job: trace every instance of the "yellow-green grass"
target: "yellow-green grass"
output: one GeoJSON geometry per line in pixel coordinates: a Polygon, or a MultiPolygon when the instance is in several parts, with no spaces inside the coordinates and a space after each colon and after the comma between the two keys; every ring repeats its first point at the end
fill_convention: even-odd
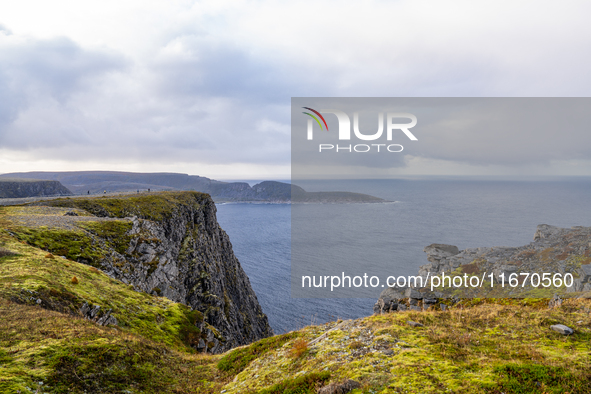
{"type": "MultiPolygon", "coordinates": [[[[139,292],[92,267],[59,257],[26,243],[18,227],[7,219],[7,214],[27,214],[24,208],[0,208],[0,247],[7,252],[0,259],[0,392],[28,392],[27,388],[54,393],[70,392],[197,393],[315,393],[317,388],[326,383],[354,379],[363,385],[352,393],[564,393],[591,393],[591,300],[568,299],[559,308],[547,309],[548,299],[481,299],[465,300],[446,311],[434,310],[423,312],[408,311],[369,317],[350,322],[314,343],[306,344],[336,325],[310,326],[290,334],[268,338],[217,356],[195,354],[190,346],[201,336],[194,323],[203,318],[200,313],[166,299],[139,292]],[[100,305],[102,310],[110,309],[120,325],[104,327],[75,316],[83,302],[100,305]],[[576,330],[572,336],[564,336],[549,329],[560,322],[576,330]],[[408,320],[422,323],[424,327],[410,327],[408,320]],[[64,313],[43,309],[50,307],[64,313]]],[[[81,230],[108,240],[118,237],[120,227],[95,227],[91,220],[81,230]]],[[[56,239],[56,245],[68,242],[69,235],[56,239]]],[[[44,238],[36,235],[30,242],[44,238]]]]}
{"type": "MultiPolygon", "coordinates": [[[[331,381],[340,381],[349,378],[362,382],[363,388],[351,393],[531,393],[591,393],[591,319],[589,315],[590,302],[586,300],[569,300],[560,308],[551,310],[547,308],[547,300],[496,300],[492,303],[482,299],[452,308],[448,311],[401,312],[370,317],[352,322],[346,328],[334,330],[298,358],[294,358],[292,350],[297,339],[293,339],[281,347],[264,353],[238,374],[235,380],[224,387],[227,393],[261,392],[282,382],[291,381],[308,373],[329,372],[331,381]],[[575,329],[575,334],[565,337],[549,328],[559,322],[575,329]],[[425,325],[414,328],[407,324],[408,319],[425,325]]],[[[324,331],[314,326],[301,329],[298,336],[312,340],[324,331]]]]}
{"type": "Polygon", "coordinates": [[[0,298],[0,393],[25,393],[30,392],[61,393],[219,393],[225,379],[215,367],[218,357],[180,352],[161,343],[147,339],[124,330],[99,326],[92,322],[34,306],[20,305],[0,298]]]}
{"type": "MultiPolygon", "coordinates": [[[[195,323],[203,320],[203,315],[198,311],[193,311],[188,306],[173,302],[166,298],[154,296],[134,290],[132,286],[111,278],[99,270],[84,264],[61,258],[35,247],[19,241],[5,230],[0,230],[0,244],[15,255],[0,258],[0,297],[32,305],[40,302],[41,306],[76,315],[84,303],[101,306],[101,311],[112,310],[111,315],[117,319],[120,328],[175,348],[189,350],[191,345],[195,345],[201,334],[195,323]],[[77,284],[73,283],[73,277],[77,278],[77,284]]],[[[0,210],[0,220],[2,220],[2,210],[0,210]]]]}
{"type": "Polygon", "coordinates": [[[112,197],[88,198],[66,198],[47,201],[37,203],[37,204],[55,207],[82,209],[97,216],[106,216],[123,218],[126,217],[137,216],[142,218],[156,221],[160,221],[173,215],[177,212],[179,206],[192,207],[199,209],[200,205],[210,198],[207,194],[196,192],[185,191],[181,192],[166,192],[148,193],[136,195],[124,195],[112,197]]]}

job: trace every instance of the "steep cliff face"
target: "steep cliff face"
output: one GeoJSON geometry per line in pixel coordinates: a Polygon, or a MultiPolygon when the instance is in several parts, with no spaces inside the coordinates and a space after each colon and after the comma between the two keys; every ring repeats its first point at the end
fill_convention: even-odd
{"type": "Polygon", "coordinates": [[[199,344],[200,349],[216,353],[269,336],[273,333],[253,291],[248,278],[234,254],[229,238],[217,222],[215,205],[209,195],[195,192],[165,192],[127,197],[109,198],[52,200],[38,205],[81,209],[97,217],[121,219],[114,221],[106,221],[99,227],[82,223],[80,225],[96,252],[73,255],[67,257],[99,268],[112,277],[134,286],[137,290],[166,297],[174,301],[184,303],[203,313],[205,322],[214,327],[218,332],[212,332],[207,339],[199,344]]]}
{"type": "Polygon", "coordinates": [[[8,178],[0,178],[0,198],[19,198],[32,197],[55,196],[62,196],[71,195],[72,193],[58,181],[48,180],[16,179],[8,178]]]}

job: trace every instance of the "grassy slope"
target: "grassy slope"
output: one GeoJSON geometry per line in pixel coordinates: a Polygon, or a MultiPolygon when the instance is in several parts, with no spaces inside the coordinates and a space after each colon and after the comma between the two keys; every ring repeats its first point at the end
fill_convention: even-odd
{"type": "MultiPolygon", "coordinates": [[[[560,309],[547,310],[547,301],[527,300],[498,300],[494,303],[476,302],[463,307],[459,305],[448,311],[404,312],[370,317],[351,322],[346,327],[330,332],[327,338],[296,356],[293,351],[294,341],[259,357],[240,373],[234,381],[225,386],[227,393],[259,392],[282,381],[289,381],[310,373],[329,372],[333,381],[351,378],[363,383],[363,388],[352,393],[441,393],[445,392],[466,393],[565,393],[591,393],[591,355],[591,321],[588,301],[569,300],[560,309]],[[562,323],[575,328],[576,334],[566,337],[550,330],[549,325],[562,323]],[[420,322],[425,326],[414,328],[407,324],[408,320],[420,322]]],[[[299,332],[302,337],[312,339],[323,333],[322,327],[308,327],[299,332]]]]}
{"type": "Polygon", "coordinates": [[[591,304],[588,300],[567,300],[561,308],[548,310],[547,301],[521,300],[486,302],[478,301],[456,306],[447,311],[406,312],[370,317],[349,322],[312,346],[305,344],[335,325],[311,326],[294,333],[268,338],[217,357],[195,354],[189,346],[195,332],[194,321],[200,317],[186,307],[163,298],[135,292],[128,286],[82,264],[48,255],[46,251],[24,243],[6,231],[14,232],[14,225],[6,220],[6,212],[16,214],[9,208],[0,208],[0,246],[17,254],[0,256],[0,392],[13,393],[42,387],[41,392],[69,392],[196,393],[310,393],[326,382],[351,378],[363,383],[363,388],[353,393],[435,393],[448,392],[467,393],[590,392],[591,304]],[[83,300],[111,310],[120,323],[118,327],[103,327],[71,315],[83,300]],[[575,329],[575,335],[566,337],[550,330],[549,325],[563,323],[575,329]],[[42,305],[60,306],[65,314],[38,307],[36,299],[42,299],[42,305]],[[421,322],[425,327],[410,328],[406,320],[421,322]],[[78,285],[71,282],[74,275],[79,279],[78,285]],[[14,303],[13,298],[30,305],[14,303]]]}
{"type": "MultiPolygon", "coordinates": [[[[133,287],[116,280],[89,266],[58,257],[18,239],[25,230],[6,219],[7,214],[23,214],[22,208],[0,207],[0,247],[13,253],[0,258],[0,392],[25,392],[25,387],[36,388],[39,382],[45,382],[43,391],[54,392],[92,392],[94,385],[99,384],[104,392],[120,392],[122,386],[137,392],[194,392],[196,386],[203,392],[218,392],[217,388],[224,380],[213,375],[219,373],[214,366],[216,357],[196,355],[191,347],[201,334],[194,323],[202,318],[201,313],[167,299],[134,291],[133,287]],[[92,322],[76,317],[77,310],[85,303],[101,306],[101,310],[111,310],[118,323],[118,327],[101,327],[92,322]],[[65,312],[59,313],[40,308],[38,299],[41,306],[65,312]],[[72,282],[73,276],[77,278],[77,285],[72,282]]],[[[41,228],[33,231],[58,234],[54,241],[70,242],[70,233],[41,228]]],[[[86,222],[82,224],[95,230],[100,222],[86,222]]],[[[30,240],[46,239],[37,237],[30,240]]]]}

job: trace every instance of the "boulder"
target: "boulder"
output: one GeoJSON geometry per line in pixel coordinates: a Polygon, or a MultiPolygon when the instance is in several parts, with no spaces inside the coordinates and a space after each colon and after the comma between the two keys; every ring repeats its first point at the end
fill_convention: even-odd
{"type": "Polygon", "coordinates": [[[318,394],[344,394],[348,393],[353,390],[361,387],[361,384],[359,382],[349,379],[342,383],[331,383],[328,385],[321,388],[318,392],[318,394]]]}
{"type": "Polygon", "coordinates": [[[556,324],[558,325],[554,325],[550,326],[551,329],[561,334],[566,335],[570,335],[574,333],[574,330],[562,324],[556,324]]]}
{"type": "Polygon", "coordinates": [[[538,224],[536,231],[534,235],[534,241],[542,240],[545,239],[558,235],[563,229],[558,227],[545,224],[540,224],[539,226],[538,224]]]}
{"type": "Polygon", "coordinates": [[[423,294],[417,290],[416,290],[412,288],[407,288],[404,293],[407,298],[421,299],[423,298],[423,294]]]}
{"type": "Polygon", "coordinates": [[[403,293],[404,289],[400,289],[395,287],[390,287],[381,292],[379,298],[384,299],[385,302],[392,300],[399,300],[405,298],[404,294],[403,293]]]}
{"type": "Polygon", "coordinates": [[[433,262],[438,262],[445,258],[453,256],[458,254],[459,250],[457,246],[444,244],[432,244],[424,248],[424,252],[428,254],[428,261],[433,262]]]}

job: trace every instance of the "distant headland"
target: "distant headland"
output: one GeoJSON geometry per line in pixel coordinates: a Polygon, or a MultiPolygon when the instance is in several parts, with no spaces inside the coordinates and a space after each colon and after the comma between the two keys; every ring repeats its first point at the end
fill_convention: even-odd
{"type": "MultiPolygon", "coordinates": [[[[74,172],[29,172],[4,174],[0,175],[0,198],[17,198],[72,194],[77,195],[122,193],[152,191],[185,191],[189,190],[207,193],[217,202],[305,203],[381,203],[386,201],[380,198],[365,194],[339,191],[308,192],[298,186],[286,183],[273,181],[265,181],[252,186],[245,182],[223,182],[200,176],[177,173],[145,173],[98,171],[78,171],[74,172]],[[3,195],[3,187],[10,184],[1,181],[9,179],[13,181],[10,185],[11,191],[34,180],[41,185],[47,181],[51,181],[52,190],[37,190],[33,193],[23,192],[17,195],[12,194],[3,195]]],[[[29,190],[21,187],[22,190],[29,190]]]]}

